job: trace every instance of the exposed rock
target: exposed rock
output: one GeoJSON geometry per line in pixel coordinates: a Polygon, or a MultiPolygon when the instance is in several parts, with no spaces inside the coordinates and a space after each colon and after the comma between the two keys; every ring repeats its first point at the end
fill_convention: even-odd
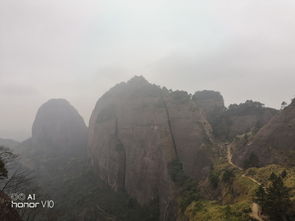
{"type": "Polygon", "coordinates": [[[174,196],[175,187],[168,173],[168,164],[177,158],[183,163],[185,174],[195,178],[200,178],[208,173],[210,163],[210,156],[208,147],[211,143],[211,127],[196,107],[186,92],[171,92],[149,83],[142,77],[134,77],[126,83],[120,83],[103,95],[98,101],[90,119],[89,128],[89,147],[92,154],[92,160],[99,177],[115,190],[125,190],[142,205],[146,205],[159,197],[162,218],[164,216],[167,206],[174,196]]]}
{"type": "Polygon", "coordinates": [[[273,163],[282,164],[290,166],[295,166],[294,158],[295,160],[295,99],[292,103],[278,114],[262,128],[258,131],[256,135],[252,138],[245,139],[236,144],[236,150],[234,154],[234,161],[238,164],[243,167],[256,166],[262,166],[273,163]]]}
{"type": "Polygon", "coordinates": [[[224,101],[223,96],[218,92],[209,90],[205,90],[203,91],[198,91],[194,94],[192,98],[193,100],[196,104],[199,107],[206,113],[209,118],[209,119],[215,115],[221,112],[225,111],[224,101]]]}
{"type": "Polygon", "coordinates": [[[182,163],[184,168],[184,172],[191,177],[197,180],[203,177],[207,174],[209,168],[210,162],[210,148],[207,146],[212,144],[212,129],[210,125],[205,118],[202,113],[192,101],[187,93],[182,91],[174,91],[176,92],[167,93],[163,96],[166,106],[171,127],[177,151],[177,154],[182,163]]]}

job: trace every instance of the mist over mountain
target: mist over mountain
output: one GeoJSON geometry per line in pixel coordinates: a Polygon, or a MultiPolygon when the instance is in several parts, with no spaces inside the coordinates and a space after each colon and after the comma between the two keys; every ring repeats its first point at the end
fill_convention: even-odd
{"type": "MultiPolygon", "coordinates": [[[[50,147],[50,151],[57,151],[61,152],[65,151],[69,151],[73,153],[86,146],[87,142],[87,128],[85,124],[83,119],[74,107],[67,101],[63,99],[52,99],[47,102],[40,107],[38,111],[32,127],[32,145],[34,145],[44,151],[50,147]]],[[[82,151],[85,152],[85,149],[82,151]]]]}
{"type": "Polygon", "coordinates": [[[139,1],[135,0],[37,0],[0,0],[0,221],[295,221],[295,64],[295,1],[249,0],[245,1],[195,0],[182,1],[160,0],[139,1]]]}
{"type": "MultiPolygon", "coordinates": [[[[281,111],[266,107],[261,102],[249,100],[243,103],[235,104],[225,107],[223,97],[219,92],[206,90],[197,92],[193,95],[185,91],[175,91],[150,83],[143,76],[135,76],[129,80],[116,85],[99,98],[91,115],[88,129],[77,110],[66,99],[51,99],[39,107],[32,128],[32,137],[21,143],[10,140],[1,139],[0,145],[10,147],[12,151],[19,155],[18,163],[32,173],[40,195],[49,197],[57,203],[53,210],[37,210],[35,218],[21,215],[28,220],[70,220],[131,221],[135,220],[154,221],[196,221],[234,220],[247,221],[251,219],[273,221],[272,217],[281,217],[275,220],[294,219],[294,182],[293,141],[294,135],[292,124],[294,116],[294,101],[281,111]],[[288,209],[272,213],[254,198],[256,189],[262,184],[271,189],[271,181],[266,176],[281,176],[281,188],[288,188],[288,209]]],[[[1,182],[7,182],[5,177],[1,182]]]]}
{"type": "Polygon", "coordinates": [[[0,146],[6,147],[13,148],[19,145],[19,142],[11,139],[8,139],[0,138],[0,146]]]}

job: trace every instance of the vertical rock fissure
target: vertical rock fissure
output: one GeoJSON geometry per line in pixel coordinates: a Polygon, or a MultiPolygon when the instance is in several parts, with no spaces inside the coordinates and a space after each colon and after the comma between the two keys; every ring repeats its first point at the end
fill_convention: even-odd
{"type": "Polygon", "coordinates": [[[123,163],[122,168],[122,177],[121,179],[122,187],[123,191],[125,188],[126,172],[126,152],[125,148],[118,135],[118,118],[116,118],[115,129],[115,136],[117,144],[120,148],[119,150],[122,154],[122,159],[123,157],[122,162],[123,160],[122,165],[123,163]]]}
{"type": "Polygon", "coordinates": [[[176,143],[172,127],[170,116],[169,112],[168,107],[162,95],[161,98],[163,103],[167,118],[168,125],[169,131],[171,138],[172,139],[173,147],[175,154],[176,158],[178,158],[178,155],[176,143]]]}

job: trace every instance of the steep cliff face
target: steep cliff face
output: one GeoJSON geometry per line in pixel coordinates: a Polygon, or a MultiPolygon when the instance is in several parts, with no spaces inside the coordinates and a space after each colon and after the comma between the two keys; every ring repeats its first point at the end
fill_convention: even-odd
{"type": "Polygon", "coordinates": [[[191,99],[187,92],[181,91],[174,91],[176,92],[164,93],[163,91],[163,98],[166,105],[168,117],[171,124],[171,132],[175,140],[175,143],[178,156],[183,165],[184,172],[191,177],[197,180],[204,177],[208,173],[211,153],[210,146],[213,142],[212,137],[212,128],[196,104],[191,99]]]}
{"type": "Polygon", "coordinates": [[[92,160],[99,177],[116,190],[125,190],[143,206],[158,198],[160,202],[162,216],[169,202],[174,196],[174,185],[168,173],[168,164],[177,158],[183,163],[185,173],[195,178],[199,178],[206,174],[210,164],[210,158],[207,150],[210,143],[210,126],[193,103],[187,93],[175,92],[170,92],[148,82],[142,77],[134,77],[126,83],[118,84],[99,99],[92,114],[89,125],[89,147],[92,154],[92,160]]]}
{"type": "Polygon", "coordinates": [[[236,150],[233,157],[234,161],[238,164],[243,167],[258,166],[262,166],[273,163],[281,164],[289,166],[294,166],[295,164],[294,160],[295,156],[295,99],[292,103],[278,114],[262,128],[258,131],[256,135],[251,139],[242,141],[236,144],[236,150]]]}

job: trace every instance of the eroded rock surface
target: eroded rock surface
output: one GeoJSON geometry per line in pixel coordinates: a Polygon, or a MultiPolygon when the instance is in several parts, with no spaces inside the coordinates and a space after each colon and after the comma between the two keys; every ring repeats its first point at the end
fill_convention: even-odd
{"type": "Polygon", "coordinates": [[[102,96],[98,101],[90,119],[89,128],[89,146],[93,163],[97,171],[98,176],[116,190],[125,190],[143,206],[158,198],[160,203],[162,217],[169,202],[173,199],[175,189],[168,172],[168,164],[177,158],[183,163],[185,174],[198,179],[207,174],[210,166],[211,127],[186,92],[172,92],[149,83],[142,77],[134,77],[126,83],[122,83],[117,85],[102,96]]]}

